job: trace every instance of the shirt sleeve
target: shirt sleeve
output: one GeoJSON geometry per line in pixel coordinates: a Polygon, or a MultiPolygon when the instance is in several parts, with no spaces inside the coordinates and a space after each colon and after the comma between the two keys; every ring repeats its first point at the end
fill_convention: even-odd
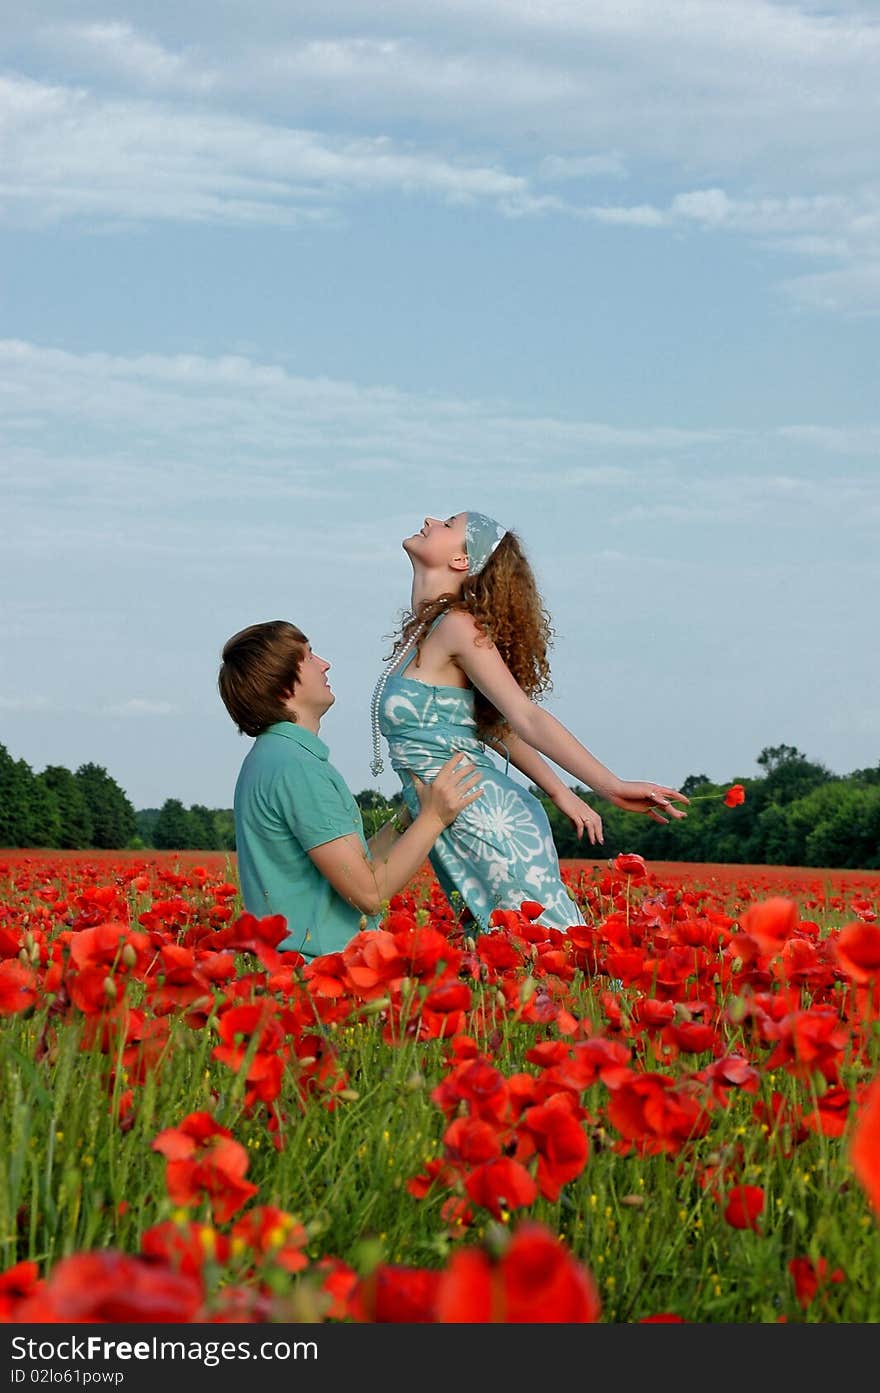
{"type": "Polygon", "coordinates": [[[352,834],[363,835],[363,826],[358,807],[350,793],[345,797],[333,778],[326,761],[316,760],[298,761],[295,767],[285,770],[280,783],[281,813],[286,823],[303,848],[307,851],[334,839],[352,834]]]}

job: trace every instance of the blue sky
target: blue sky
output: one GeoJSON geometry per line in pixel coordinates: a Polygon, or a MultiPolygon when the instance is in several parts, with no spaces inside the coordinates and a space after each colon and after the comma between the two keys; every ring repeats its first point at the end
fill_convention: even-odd
{"type": "Polygon", "coordinates": [[[402,542],[425,518],[471,508],[491,513],[522,536],[556,627],[550,709],[620,776],[678,783],[691,772],[723,780],[750,775],[764,745],[791,742],[840,773],[880,760],[878,312],[880,308],[880,22],[873,6],[741,0],[441,0],[424,3],[99,4],[36,0],[6,17],[0,68],[0,414],[4,539],[0,561],[0,742],[32,765],[103,763],[141,808],[173,797],[227,807],[245,749],[215,693],[221,645],[244,624],[282,616],[297,622],[332,665],[337,702],[321,731],[354,791],[371,785],[368,700],[410,585],[402,542]]]}

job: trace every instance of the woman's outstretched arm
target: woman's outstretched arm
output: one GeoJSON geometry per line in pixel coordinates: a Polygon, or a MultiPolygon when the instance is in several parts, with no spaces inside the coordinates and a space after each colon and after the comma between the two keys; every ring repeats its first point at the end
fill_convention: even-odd
{"type": "Polygon", "coordinates": [[[487,643],[472,617],[464,611],[452,611],[445,619],[440,631],[451,656],[468,678],[502,714],[516,736],[572,775],[577,780],[626,810],[646,813],[658,821],[685,817],[684,813],[672,806],[673,800],[686,804],[689,800],[677,790],[651,782],[622,780],[602,763],[557,719],[530,699],[516,681],[494,644],[487,643]]]}
{"type": "Polygon", "coordinates": [[[585,830],[591,844],[603,843],[603,833],[601,817],[583,800],[565,785],[538,751],[513,732],[509,732],[503,741],[490,740],[486,742],[500,754],[506,754],[513,765],[529,779],[532,784],[543,790],[552,801],[572,823],[579,838],[585,830]]]}

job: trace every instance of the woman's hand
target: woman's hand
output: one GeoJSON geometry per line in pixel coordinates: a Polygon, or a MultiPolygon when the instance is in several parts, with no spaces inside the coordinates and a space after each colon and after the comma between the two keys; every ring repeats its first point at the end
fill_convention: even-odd
{"type": "Polygon", "coordinates": [[[591,844],[603,843],[603,831],[601,818],[589,805],[569,788],[564,788],[562,792],[552,798],[553,804],[569,819],[580,839],[585,829],[591,844]]]}
{"type": "Polygon", "coordinates": [[[431,783],[423,782],[413,771],[406,771],[411,779],[420,803],[420,812],[431,814],[439,820],[443,827],[449,826],[461,811],[481,796],[482,773],[467,755],[460,751],[453,756],[441,767],[431,783]]]}
{"type": "Polygon", "coordinates": [[[683,820],[688,814],[672,806],[675,800],[688,805],[689,799],[679,791],[649,782],[621,781],[619,794],[609,796],[609,801],[622,810],[646,814],[658,823],[667,823],[670,818],[683,820]]]}

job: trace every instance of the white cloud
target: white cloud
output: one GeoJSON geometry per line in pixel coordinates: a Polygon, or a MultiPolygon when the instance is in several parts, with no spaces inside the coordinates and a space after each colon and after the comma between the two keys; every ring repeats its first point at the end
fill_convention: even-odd
{"type": "Polygon", "coordinates": [[[880,455],[880,426],[829,427],[810,424],[781,427],[778,432],[780,437],[808,447],[844,455],[871,457],[880,455]]]}
{"type": "Polygon", "coordinates": [[[542,179],[552,182],[561,182],[606,176],[621,178],[625,177],[627,172],[625,164],[620,155],[612,152],[605,154],[564,156],[556,155],[548,155],[541,161],[538,173],[542,179]]]}
{"type": "MultiPolygon", "coordinates": [[[[16,340],[0,340],[0,416],[17,420],[19,444],[0,464],[8,496],[40,500],[60,495],[87,512],[94,503],[111,501],[140,510],[144,480],[148,476],[151,499],[209,496],[217,502],[246,497],[248,492],[270,488],[274,497],[321,502],[333,496],[340,470],[367,489],[371,464],[378,457],[386,474],[422,466],[501,479],[520,466],[523,478],[553,463],[573,470],[574,482],[586,459],[601,452],[684,451],[731,437],[731,431],[709,429],[691,430],[670,425],[635,427],[518,413],[509,404],[404,392],[395,388],[297,375],[243,356],[79,354],[16,340]],[[78,440],[91,442],[71,460],[66,441],[74,424],[78,440]],[[53,466],[53,440],[59,442],[63,468],[53,466]],[[126,454],[120,454],[119,438],[126,438],[126,454]]],[[[595,480],[592,464],[583,478],[595,480]]]]}
{"type": "Polygon", "coordinates": [[[82,572],[133,576],[135,590],[143,584],[144,566],[173,564],[206,575],[222,556],[228,564],[261,568],[266,558],[285,555],[297,530],[296,558],[326,559],[327,517],[337,518],[336,538],[349,562],[384,563],[400,553],[376,497],[406,499],[396,526],[411,527],[410,510],[451,507],[450,495],[491,500],[503,493],[512,517],[529,515],[539,492],[563,510],[593,509],[598,498],[615,518],[668,522],[756,520],[770,510],[791,519],[816,515],[855,518],[866,527],[880,510],[878,485],[859,476],[878,449],[880,426],[790,424],[760,432],[724,425],[691,429],[663,423],[626,427],[612,423],[529,414],[506,403],[403,392],[392,387],[301,376],[245,356],[79,354],[19,341],[0,341],[0,425],[5,411],[32,422],[0,460],[7,532],[5,558],[10,596],[25,586],[23,558],[67,558],[82,572]],[[831,477],[824,459],[832,448],[848,463],[831,477]]]}
{"type": "Polygon", "coordinates": [[[854,317],[877,315],[880,311],[880,254],[876,260],[832,270],[789,278],[783,282],[783,288],[793,300],[806,308],[850,315],[854,317]]]}
{"type": "Polygon", "coordinates": [[[57,709],[49,699],[43,696],[36,695],[0,696],[0,710],[17,713],[41,713],[57,709]]]}
{"type": "Polygon", "coordinates": [[[648,228],[743,234],[774,251],[792,253],[801,258],[833,260],[844,264],[829,270],[784,278],[780,286],[793,300],[810,309],[871,315],[880,311],[880,188],[862,188],[849,195],[823,195],[751,198],[734,197],[719,187],[676,194],[666,207],[652,205],[612,206],[596,205],[580,210],[579,216],[605,224],[648,228]]]}
{"type": "Polygon", "coordinates": [[[126,717],[148,717],[165,716],[177,713],[178,708],[174,705],[165,701],[152,700],[141,698],[131,698],[124,701],[110,704],[103,708],[104,714],[113,716],[126,717]]]}
{"type": "Polygon", "coordinates": [[[386,137],[335,137],[200,109],[175,107],[147,101],[103,99],[83,89],[49,86],[18,77],[0,78],[0,119],[5,127],[7,148],[0,192],[7,217],[39,224],[70,218],[112,221],[132,219],[280,224],[327,219],[345,194],[379,192],[419,193],[451,201],[493,200],[512,213],[530,206],[527,181],[495,167],[405,150],[386,137]]]}
{"type": "Polygon", "coordinates": [[[209,93],[217,82],[217,75],[209,69],[203,69],[196,58],[186,51],[174,52],[150,36],[139,32],[128,22],[111,21],[47,26],[37,36],[50,51],[57,50],[67,61],[101,75],[121,78],[125,83],[150,89],[198,94],[209,93]]]}
{"type": "MultiPolygon", "coordinates": [[[[640,523],[725,524],[730,527],[747,523],[755,531],[772,518],[775,531],[795,533],[801,528],[814,528],[819,517],[830,527],[835,521],[844,527],[869,529],[880,515],[880,479],[860,474],[852,465],[846,473],[775,472],[772,466],[762,471],[747,472],[741,466],[733,471],[694,471],[685,489],[669,480],[665,493],[658,488],[631,504],[624,498],[619,518],[640,523]]],[[[777,434],[798,443],[802,454],[808,438],[787,427],[777,434]]],[[[732,533],[731,546],[737,553],[737,539],[732,533]]]]}
{"type": "Polygon", "coordinates": [[[846,314],[873,314],[880,305],[880,196],[875,155],[880,119],[880,25],[856,6],[745,0],[678,0],[674,14],[654,0],[544,0],[439,0],[429,8],[393,2],[369,11],[341,0],[319,7],[305,1],[292,16],[270,7],[257,15],[233,4],[212,24],[127,3],[125,19],[85,18],[72,24],[64,7],[37,0],[20,48],[43,78],[0,78],[0,108],[8,149],[0,191],[0,217],[33,225],[69,220],[100,227],[153,220],[286,226],[338,223],[355,196],[401,195],[488,206],[507,217],[576,216],[611,227],[680,232],[690,229],[747,236],[776,255],[828,263],[818,270],[779,272],[785,297],[800,308],[846,314]],[[586,180],[614,183],[624,177],[645,188],[625,204],[604,193],[582,208],[571,201],[586,180]],[[542,182],[565,185],[567,200],[535,191],[542,182]],[[54,60],[61,81],[47,81],[54,60]]]}
{"type": "Polygon", "coordinates": [[[222,12],[163,13],[127,0],[125,21],[70,22],[67,8],[34,1],[29,37],[39,69],[55,54],[58,74],[99,75],[135,92],[203,95],[283,124],[354,123],[374,133],[402,123],[428,145],[455,140],[459,149],[493,146],[512,157],[578,160],[613,149],[629,168],[648,160],[675,166],[699,180],[717,179],[719,170],[765,188],[808,184],[837,186],[876,176],[875,156],[880,28],[869,11],[763,0],[676,0],[674,7],[651,0],[543,0],[440,0],[420,6],[395,0],[373,8],[337,0],[317,6],[302,0],[294,7],[224,5],[222,12]]]}
{"type": "Polygon", "coordinates": [[[670,221],[669,215],[663,211],[649,205],[635,205],[627,207],[595,206],[586,211],[586,215],[602,223],[639,227],[658,227],[667,226],[670,221]]]}

